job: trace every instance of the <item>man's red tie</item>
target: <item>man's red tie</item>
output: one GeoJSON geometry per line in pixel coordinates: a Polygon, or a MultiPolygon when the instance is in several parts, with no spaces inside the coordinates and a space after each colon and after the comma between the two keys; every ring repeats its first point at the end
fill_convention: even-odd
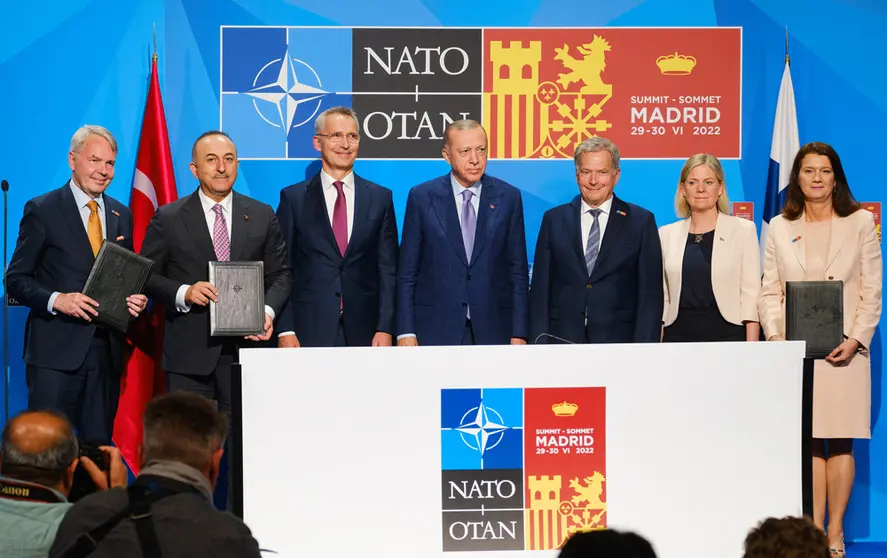
{"type": "Polygon", "coordinates": [[[347,229],[347,216],[346,201],[343,189],[344,184],[340,180],[333,183],[337,191],[337,197],[334,206],[332,225],[333,230],[339,249],[340,255],[344,256],[348,244],[347,229]]]}
{"type": "MultiPolygon", "coordinates": [[[[332,224],[333,232],[339,249],[340,255],[344,256],[348,242],[348,238],[347,234],[348,230],[346,201],[343,189],[344,183],[336,180],[333,184],[337,191],[337,197],[334,206],[332,224]]],[[[343,307],[343,297],[340,293],[340,311],[343,307]]]]}

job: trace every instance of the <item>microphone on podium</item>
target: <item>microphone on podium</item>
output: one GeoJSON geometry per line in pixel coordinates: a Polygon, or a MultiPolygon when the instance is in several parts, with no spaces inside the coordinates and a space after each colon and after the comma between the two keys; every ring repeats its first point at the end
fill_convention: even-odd
{"type": "Polygon", "coordinates": [[[533,344],[538,344],[540,338],[545,337],[551,338],[568,344],[576,344],[576,343],[560,337],[547,333],[542,332],[535,339],[533,344]]]}

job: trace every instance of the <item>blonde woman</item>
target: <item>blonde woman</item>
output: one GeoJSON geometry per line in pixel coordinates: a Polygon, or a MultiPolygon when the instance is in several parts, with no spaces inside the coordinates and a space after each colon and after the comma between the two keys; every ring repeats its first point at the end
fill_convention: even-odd
{"type": "Polygon", "coordinates": [[[751,221],[730,216],[723,170],[718,158],[709,154],[697,154],[689,158],[682,169],[675,199],[676,213],[682,219],[659,229],[663,254],[665,301],[663,321],[663,342],[757,341],[760,334],[757,306],[760,289],[760,254],[755,225],[751,221]]]}
{"type": "Polygon", "coordinates": [[[851,192],[838,155],[830,145],[818,142],[807,144],[800,149],[793,163],[783,213],[770,221],[765,253],[763,283],[758,307],[765,336],[769,340],[785,340],[784,288],[787,281],[822,280],[843,282],[843,322],[844,339],[828,357],[814,362],[813,429],[813,470],[814,524],[823,529],[828,511],[827,537],[833,556],[844,556],[843,519],[852,489],[855,466],[852,451],[854,438],[870,439],[871,375],[869,349],[882,309],[882,256],[872,213],[860,208],[851,192]]]}

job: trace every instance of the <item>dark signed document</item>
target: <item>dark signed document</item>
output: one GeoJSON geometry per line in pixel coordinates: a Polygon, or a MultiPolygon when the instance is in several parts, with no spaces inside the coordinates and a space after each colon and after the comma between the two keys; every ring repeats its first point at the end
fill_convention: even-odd
{"type": "Polygon", "coordinates": [[[153,263],[151,260],[112,242],[105,241],[100,248],[82,293],[99,303],[98,316],[92,318],[94,322],[125,333],[134,318],[129,312],[126,298],[134,294],[141,294],[153,263]]]}
{"type": "Polygon", "coordinates": [[[843,342],[843,283],[839,281],[788,281],[786,285],[786,340],[802,340],[806,342],[806,357],[819,359],[824,358],[843,342]]]}
{"type": "Polygon", "coordinates": [[[210,302],[210,336],[236,336],[259,335],[264,333],[265,310],[264,297],[264,265],[262,261],[224,262],[213,261],[209,263],[209,282],[215,286],[218,292],[217,303],[210,302]]]}

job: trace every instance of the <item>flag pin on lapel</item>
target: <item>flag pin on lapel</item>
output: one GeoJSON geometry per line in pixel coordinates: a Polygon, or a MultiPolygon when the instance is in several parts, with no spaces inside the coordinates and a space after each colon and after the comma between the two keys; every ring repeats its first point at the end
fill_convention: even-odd
{"type": "Polygon", "coordinates": [[[120,214],[115,210],[111,210],[111,213],[116,216],[119,217],[120,217],[120,214]]]}
{"type": "Polygon", "coordinates": [[[490,209],[495,209],[495,206],[492,204],[490,204],[490,209]]]}
{"type": "Polygon", "coordinates": [[[625,212],[621,210],[617,210],[616,213],[622,216],[626,216],[626,214],[625,212]]]}
{"type": "Polygon", "coordinates": [[[791,242],[794,243],[800,240],[801,238],[801,236],[796,236],[798,237],[793,238],[791,242]]]}

